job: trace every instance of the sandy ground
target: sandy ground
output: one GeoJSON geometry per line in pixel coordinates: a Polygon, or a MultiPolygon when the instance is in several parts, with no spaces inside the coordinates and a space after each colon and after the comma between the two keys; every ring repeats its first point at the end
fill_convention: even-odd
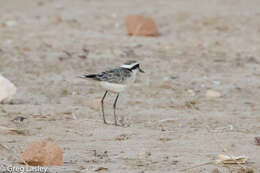
{"type": "MultiPolygon", "coordinates": [[[[58,1],[50,0],[0,0],[0,72],[17,86],[18,90],[12,104],[0,104],[0,125],[23,129],[28,132],[24,135],[1,132],[0,143],[10,150],[0,149],[0,165],[17,165],[20,154],[28,142],[40,140],[48,140],[56,142],[64,151],[64,166],[50,167],[48,172],[77,173],[98,172],[134,172],[138,173],[181,172],[221,172],[238,172],[240,167],[235,165],[229,166],[210,164],[184,171],[180,171],[201,164],[214,161],[218,154],[244,155],[249,158],[249,163],[244,165],[260,173],[260,147],[254,144],[254,137],[260,136],[260,17],[260,0],[213,0],[187,1],[169,0],[159,1],[143,0],[127,1],[115,0],[111,1],[99,0],[58,1]],[[126,127],[118,127],[102,124],[100,111],[95,104],[103,95],[104,91],[97,83],[77,78],[80,74],[97,72],[121,65],[124,61],[137,59],[146,73],[138,75],[136,83],[119,97],[118,114],[120,121],[126,127]],[[161,36],[156,38],[134,37],[127,36],[124,17],[130,14],[139,14],[154,18],[158,26],[161,36]],[[207,98],[205,94],[210,89],[219,92],[221,97],[213,99],[207,98]],[[10,121],[17,116],[22,116],[28,118],[22,123],[18,124],[10,121]]],[[[108,120],[113,123],[112,105],[115,95],[110,93],[105,105],[108,120]]]]}

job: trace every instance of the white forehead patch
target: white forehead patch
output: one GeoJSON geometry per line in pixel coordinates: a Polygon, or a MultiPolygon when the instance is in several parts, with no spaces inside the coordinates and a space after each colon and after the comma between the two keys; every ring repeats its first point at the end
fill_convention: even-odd
{"type": "Polygon", "coordinates": [[[140,63],[132,63],[134,64],[127,65],[125,64],[119,67],[130,69],[136,65],[140,63]]]}

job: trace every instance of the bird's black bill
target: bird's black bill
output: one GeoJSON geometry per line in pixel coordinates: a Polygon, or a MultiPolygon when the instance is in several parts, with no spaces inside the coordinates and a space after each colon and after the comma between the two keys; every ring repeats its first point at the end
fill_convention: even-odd
{"type": "Polygon", "coordinates": [[[140,72],[145,73],[140,67],[139,70],[140,72]]]}
{"type": "Polygon", "coordinates": [[[77,76],[80,78],[95,78],[96,76],[96,74],[91,74],[89,75],[85,75],[77,76]]]}

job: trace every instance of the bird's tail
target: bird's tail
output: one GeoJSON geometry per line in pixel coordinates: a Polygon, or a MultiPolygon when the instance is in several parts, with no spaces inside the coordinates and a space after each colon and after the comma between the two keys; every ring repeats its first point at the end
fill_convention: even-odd
{"type": "Polygon", "coordinates": [[[87,75],[88,74],[79,76],[81,78],[96,78],[96,74],[91,74],[87,75]]]}

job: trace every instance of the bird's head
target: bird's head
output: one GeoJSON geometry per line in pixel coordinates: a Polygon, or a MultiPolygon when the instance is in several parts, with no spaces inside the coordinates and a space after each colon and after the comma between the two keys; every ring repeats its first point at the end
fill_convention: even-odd
{"type": "Polygon", "coordinates": [[[138,71],[144,73],[144,72],[140,67],[140,65],[137,61],[131,60],[129,61],[128,61],[121,66],[119,67],[128,69],[130,70],[133,71],[138,71]]]}

